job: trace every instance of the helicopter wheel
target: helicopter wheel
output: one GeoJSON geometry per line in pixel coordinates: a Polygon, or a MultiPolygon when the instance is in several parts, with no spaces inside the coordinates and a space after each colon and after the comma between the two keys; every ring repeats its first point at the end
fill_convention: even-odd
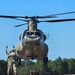
{"type": "Polygon", "coordinates": [[[44,57],[43,59],[44,65],[47,65],[48,63],[48,57],[44,57]]]}

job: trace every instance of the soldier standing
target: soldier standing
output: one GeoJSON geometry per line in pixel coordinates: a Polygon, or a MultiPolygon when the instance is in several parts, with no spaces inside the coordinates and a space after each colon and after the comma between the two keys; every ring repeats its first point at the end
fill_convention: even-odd
{"type": "Polygon", "coordinates": [[[7,75],[10,75],[10,71],[13,75],[17,75],[16,64],[18,59],[17,56],[15,49],[12,49],[8,54],[7,50],[7,46],[6,48],[6,54],[8,57],[7,61],[8,59],[8,64],[7,75]]]}

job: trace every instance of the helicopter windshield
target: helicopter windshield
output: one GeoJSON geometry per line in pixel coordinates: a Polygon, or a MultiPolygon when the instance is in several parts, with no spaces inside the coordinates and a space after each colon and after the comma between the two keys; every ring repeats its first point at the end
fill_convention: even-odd
{"type": "Polygon", "coordinates": [[[22,36],[22,41],[24,44],[25,41],[24,36],[26,35],[26,31],[27,31],[28,30],[23,31],[22,36]]]}
{"type": "Polygon", "coordinates": [[[40,31],[30,32],[26,30],[26,31],[23,32],[22,38],[22,42],[26,42],[25,41],[24,37],[26,36],[29,37],[34,37],[36,38],[40,37],[39,41],[40,40],[42,43],[43,41],[43,37],[40,31]]]}
{"type": "Polygon", "coordinates": [[[38,32],[27,32],[26,35],[33,36],[40,36],[40,33],[38,32]]]}
{"type": "Polygon", "coordinates": [[[35,36],[34,32],[27,32],[26,35],[35,36]]]}

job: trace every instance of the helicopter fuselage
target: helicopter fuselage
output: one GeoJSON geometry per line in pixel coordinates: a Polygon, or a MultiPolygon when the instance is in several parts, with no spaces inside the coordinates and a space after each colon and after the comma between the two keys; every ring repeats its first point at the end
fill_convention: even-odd
{"type": "Polygon", "coordinates": [[[39,60],[44,58],[42,57],[46,57],[48,52],[48,47],[44,42],[44,36],[45,36],[41,30],[31,31],[31,32],[27,30],[26,30],[24,31],[23,31],[19,38],[20,39],[20,43],[17,45],[16,49],[19,55],[24,59],[38,59],[39,60]]]}

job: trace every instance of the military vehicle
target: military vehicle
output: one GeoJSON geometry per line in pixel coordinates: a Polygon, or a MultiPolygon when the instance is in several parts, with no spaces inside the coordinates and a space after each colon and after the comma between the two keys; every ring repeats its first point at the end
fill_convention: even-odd
{"type": "Polygon", "coordinates": [[[21,57],[22,58],[28,60],[29,59],[33,59],[31,60],[35,59],[39,60],[43,60],[44,64],[46,65],[48,62],[48,49],[49,51],[47,44],[45,43],[46,37],[46,36],[43,31],[37,28],[37,25],[40,23],[46,22],[51,23],[62,22],[71,21],[75,21],[75,18],[65,19],[58,19],[52,20],[54,19],[50,20],[38,20],[41,19],[56,18],[57,18],[58,15],[62,15],[75,13],[75,11],[71,12],[68,12],[56,14],[43,16],[14,16],[0,15],[0,18],[8,18],[22,21],[26,22],[26,23],[14,26],[17,27],[22,26],[26,24],[28,25],[28,28],[21,33],[19,37],[20,43],[16,46],[16,50],[17,52],[21,57]]]}

